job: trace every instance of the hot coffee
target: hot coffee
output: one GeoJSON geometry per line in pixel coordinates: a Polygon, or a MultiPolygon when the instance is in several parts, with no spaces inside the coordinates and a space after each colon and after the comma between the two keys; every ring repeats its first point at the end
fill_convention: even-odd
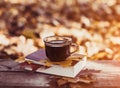
{"type": "Polygon", "coordinates": [[[46,51],[46,55],[49,59],[50,57],[50,60],[55,61],[62,61],[66,59],[70,54],[70,45],[64,44],[63,46],[64,41],[62,40],[53,40],[48,42],[51,44],[55,44],[53,45],[46,44],[45,47],[46,51]]]}
{"type": "Polygon", "coordinates": [[[44,39],[45,45],[46,56],[52,61],[56,61],[56,62],[60,61],[64,61],[68,56],[71,56],[69,55],[77,50],[77,49],[76,45],[72,43],[72,39],[68,37],[56,36],[49,36],[51,37],[47,37],[44,39]],[[72,52],[70,52],[70,48],[71,46],[75,46],[74,47],[75,50],[72,52]]]}

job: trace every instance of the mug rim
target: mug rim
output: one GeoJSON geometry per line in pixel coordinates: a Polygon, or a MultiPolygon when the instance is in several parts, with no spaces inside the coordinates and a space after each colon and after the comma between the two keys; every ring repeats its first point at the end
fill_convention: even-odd
{"type": "Polygon", "coordinates": [[[60,38],[64,38],[68,40],[68,42],[72,43],[70,42],[72,42],[72,38],[65,36],[48,36],[46,37],[42,40],[46,43],[47,43],[54,44],[49,42],[49,41],[46,40],[49,38],[53,38],[51,37],[55,38],[54,37],[58,38],[56,37],[60,38]]]}

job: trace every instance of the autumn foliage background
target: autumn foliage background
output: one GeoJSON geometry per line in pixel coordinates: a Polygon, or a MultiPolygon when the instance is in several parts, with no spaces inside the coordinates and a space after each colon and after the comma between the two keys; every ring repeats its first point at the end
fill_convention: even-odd
{"type": "Polygon", "coordinates": [[[12,59],[17,59],[21,57],[23,57],[39,49],[44,47],[43,38],[47,36],[54,35],[59,35],[68,36],[72,38],[74,43],[75,41],[79,46],[79,53],[84,54],[88,56],[88,59],[94,60],[99,59],[99,60],[103,59],[110,60],[120,60],[120,6],[120,1],[118,0],[1,0],[0,3],[0,55],[1,59],[11,58],[12,59]]]}

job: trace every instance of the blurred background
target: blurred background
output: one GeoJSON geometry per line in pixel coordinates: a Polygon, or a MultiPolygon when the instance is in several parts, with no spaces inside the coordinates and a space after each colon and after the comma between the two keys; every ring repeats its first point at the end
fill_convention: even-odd
{"type": "Polygon", "coordinates": [[[47,36],[56,35],[68,36],[72,38],[74,42],[78,44],[79,48],[78,53],[84,54],[88,56],[88,59],[95,60],[103,60],[101,59],[110,60],[120,60],[120,0],[0,0],[0,59],[3,59],[10,58],[14,60],[18,60],[22,59],[27,55],[41,48],[44,48],[43,38],[47,36]]]}

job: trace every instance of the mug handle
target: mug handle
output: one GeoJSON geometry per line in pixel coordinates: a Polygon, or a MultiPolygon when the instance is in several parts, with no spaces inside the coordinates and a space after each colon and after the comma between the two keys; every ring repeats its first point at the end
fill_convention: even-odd
{"type": "Polygon", "coordinates": [[[71,52],[69,53],[71,54],[75,52],[79,49],[78,45],[76,43],[72,43],[71,46],[72,47],[75,49],[71,52]]]}

